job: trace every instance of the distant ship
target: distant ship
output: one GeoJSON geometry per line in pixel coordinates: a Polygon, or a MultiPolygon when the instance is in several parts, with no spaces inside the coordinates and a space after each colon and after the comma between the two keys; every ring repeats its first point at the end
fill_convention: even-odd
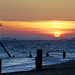
{"type": "Polygon", "coordinates": [[[75,37],[70,40],[71,41],[75,41],[75,37]]]}
{"type": "Polygon", "coordinates": [[[12,38],[6,37],[8,38],[1,38],[1,40],[18,40],[16,38],[12,38]]]}
{"type": "Polygon", "coordinates": [[[12,38],[11,40],[18,40],[16,38],[12,38]]]}

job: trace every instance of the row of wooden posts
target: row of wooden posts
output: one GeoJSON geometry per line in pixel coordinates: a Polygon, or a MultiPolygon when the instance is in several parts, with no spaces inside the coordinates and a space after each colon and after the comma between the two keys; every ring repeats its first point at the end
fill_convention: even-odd
{"type": "MultiPolygon", "coordinates": [[[[63,58],[66,58],[66,53],[67,52],[63,51],[63,58]]],[[[32,58],[32,54],[30,52],[29,57],[30,58],[32,58]]],[[[50,56],[49,55],[48,51],[46,54],[46,57],[50,56]]]]}
{"type": "MultiPolygon", "coordinates": [[[[40,49],[41,50],[37,50],[37,57],[35,58],[36,62],[36,70],[38,71],[42,70],[42,50],[40,49]]],[[[67,52],[63,51],[63,59],[67,58],[66,57],[66,53],[67,52]]],[[[50,54],[46,53],[46,57],[47,56],[50,54]]]]}
{"type": "MultiPolygon", "coordinates": [[[[36,70],[38,71],[42,70],[42,51],[43,50],[39,49],[37,51],[37,57],[35,58],[36,70]]],[[[0,59],[0,75],[1,73],[2,65],[2,61],[0,59]]],[[[66,58],[66,53],[67,52],[63,51],[63,58],[66,58]]]]}

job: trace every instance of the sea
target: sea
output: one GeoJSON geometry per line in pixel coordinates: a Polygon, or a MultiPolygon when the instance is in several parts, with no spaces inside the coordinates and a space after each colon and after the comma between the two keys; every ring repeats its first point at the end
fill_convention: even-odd
{"type": "Polygon", "coordinates": [[[69,40],[1,40],[2,43],[11,56],[10,58],[8,55],[1,45],[0,46],[0,58],[2,62],[2,71],[0,72],[5,73],[13,72],[24,71],[28,71],[32,70],[36,68],[35,62],[35,58],[37,55],[37,49],[42,49],[43,54],[42,55],[43,62],[42,63],[43,67],[45,65],[51,65],[65,62],[69,60],[75,60],[75,41],[69,40]],[[63,51],[67,52],[66,53],[66,57],[67,58],[63,59],[63,51]],[[46,53],[49,53],[49,56],[47,57],[46,58],[46,53]],[[29,57],[29,54],[32,54],[32,58],[29,57]]]}

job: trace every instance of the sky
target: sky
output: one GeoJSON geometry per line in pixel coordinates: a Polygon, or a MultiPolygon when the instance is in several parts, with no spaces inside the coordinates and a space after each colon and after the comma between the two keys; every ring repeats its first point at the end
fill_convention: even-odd
{"type": "Polygon", "coordinates": [[[59,39],[71,38],[75,37],[75,0],[0,0],[0,23],[4,26],[0,26],[0,35],[3,39],[4,36],[4,38],[9,37],[20,39],[33,40],[42,40],[59,39]],[[56,32],[60,32],[61,34],[59,38],[55,37],[54,34],[56,32]]]}

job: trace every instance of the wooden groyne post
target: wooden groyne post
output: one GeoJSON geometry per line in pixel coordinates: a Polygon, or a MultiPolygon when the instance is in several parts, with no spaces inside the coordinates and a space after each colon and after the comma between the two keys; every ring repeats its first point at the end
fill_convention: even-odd
{"type": "Polygon", "coordinates": [[[1,69],[2,63],[0,58],[0,73],[1,75],[1,71],[2,67],[1,69]]]}
{"type": "Polygon", "coordinates": [[[37,51],[36,64],[36,70],[38,71],[42,70],[42,51],[43,50],[39,49],[37,51]]]}
{"type": "Polygon", "coordinates": [[[48,51],[46,54],[46,57],[50,56],[49,55],[48,51]]]}
{"type": "Polygon", "coordinates": [[[67,52],[63,51],[63,59],[67,58],[66,57],[66,53],[67,52]]]}
{"type": "Polygon", "coordinates": [[[29,57],[32,58],[32,54],[29,54],[29,57]]]}

